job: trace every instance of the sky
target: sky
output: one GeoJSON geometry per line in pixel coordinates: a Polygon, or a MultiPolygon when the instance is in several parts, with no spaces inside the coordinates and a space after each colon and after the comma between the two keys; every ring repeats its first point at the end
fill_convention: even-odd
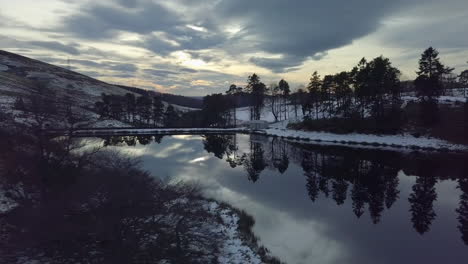
{"type": "Polygon", "coordinates": [[[107,82],[184,95],[197,96],[226,91],[231,83],[244,87],[249,74],[257,73],[263,82],[269,85],[283,78],[289,82],[293,90],[305,86],[314,70],[322,76],[349,70],[363,57],[370,59],[383,55],[402,71],[401,80],[415,79],[420,54],[431,45],[440,52],[441,61],[448,66],[456,68],[455,74],[468,68],[468,0],[356,0],[352,1],[332,0],[325,1],[307,0],[113,0],[92,1],[80,0],[0,0],[0,49],[20,54],[61,66],[69,66],[73,70],[107,82]]]}

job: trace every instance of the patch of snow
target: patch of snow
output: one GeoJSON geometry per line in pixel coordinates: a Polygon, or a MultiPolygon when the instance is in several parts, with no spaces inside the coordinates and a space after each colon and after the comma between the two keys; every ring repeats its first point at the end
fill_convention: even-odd
{"type": "Polygon", "coordinates": [[[216,229],[224,235],[223,243],[218,258],[218,262],[222,264],[238,264],[249,263],[258,264],[262,263],[259,255],[255,253],[252,249],[245,244],[240,237],[238,222],[239,218],[231,209],[220,209],[218,203],[212,201],[208,206],[209,213],[219,214],[223,224],[216,229]]]}
{"type": "Polygon", "coordinates": [[[7,212],[19,205],[15,202],[15,201],[6,196],[6,192],[4,190],[0,189],[0,214],[6,213],[7,212]]]}
{"type": "Polygon", "coordinates": [[[350,134],[336,134],[325,132],[316,132],[285,129],[268,129],[264,131],[266,135],[283,137],[293,139],[305,140],[321,142],[342,143],[347,144],[351,143],[367,145],[389,146],[411,148],[418,147],[416,148],[435,149],[446,149],[456,151],[464,151],[468,150],[468,146],[450,143],[450,142],[434,138],[421,137],[417,138],[410,135],[385,135],[381,136],[377,135],[361,134],[354,133],[350,134]]]}
{"type": "Polygon", "coordinates": [[[45,72],[28,72],[26,77],[29,78],[47,79],[52,79],[56,77],[55,75],[45,72]]]}
{"type": "MultiPolygon", "coordinates": [[[[467,98],[462,96],[439,96],[438,101],[440,103],[449,103],[462,102],[462,103],[466,102],[467,98]]],[[[401,98],[406,104],[410,102],[416,102],[419,100],[418,97],[414,96],[410,96],[406,95],[407,96],[402,96],[401,98]]]]}
{"type": "Polygon", "coordinates": [[[131,127],[132,125],[116,120],[108,119],[110,120],[100,120],[92,124],[91,127],[96,128],[101,128],[106,127],[104,128],[121,127],[131,127]]]}

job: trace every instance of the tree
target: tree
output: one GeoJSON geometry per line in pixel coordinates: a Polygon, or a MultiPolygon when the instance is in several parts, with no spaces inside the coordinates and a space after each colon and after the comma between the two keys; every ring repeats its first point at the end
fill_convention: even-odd
{"type": "Polygon", "coordinates": [[[264,105],[264,100],[266,89],[267,91],[265,84],[260,81],[260,77],[254,73],[254,74],[248,77],[248,79],[246,89],[251,95],[252,99],[252,105],[250,111],[250,119],[253,120],[260,120],[261,116],[261,112],[264,105]]]}
{"type": "Polygon", "coordinates": [[[415,87],[418,95],[421,101],[434,101],[438,96],[442,94],[443,86],[441,80],[444,74],[450,74],[453,70],[453,68],[445,67],[440,61],[439,57],[439,53],[435,48],[430,47],[423,52],[419,61],[419,70],[417,73],[418,76],[415,81],[415,87]]]}
{"type": "Polygon", "coordinates": [[[177,113],[172,105],[169,105],[166,109],[165,113],[164,114],[164,124],[167,128],[168,127],[174,126],[179,117],[177,113]]]}
{"type": "Polygon", "coordinates": [[[234,95],[238,93],[240,91],[238,90],[242,88],[239,87],[239,89],[235,84],[231,84],[228,90],[227,92],[226,90],[226,94],[230,95],[234,95]]]}
{"type": "Polygon", "coordinates": [[[316,70],[312,75],[310,79],[308,86],[307,84],[307,89],[309,93],[308,101],[310,101],[311,108],[313,108],[315,112],[315,118],[318,119],[318,115],[320,106],[320,92],[322,84],[322,81],[319,74],[318,74],[316,70]]]}
{"type": "Polygon", "coordinates": [[[290,94],[290,88],[288,82],[283,79],[281,79],[278,84],[279,89],[281,93],[282,99],[282,112],[285,120],[286,119],[288,118],[288,113],[289,113],[287,105],[287,100],[290,94]]]}
{"type": "Polygon", "coordinates": [[[464,97],[468,97],[468,93],[467,95],[466,91],[468,87],[468,70],[465,70],[461,72],[459,76],[459,83],[463,86],[464,90],[464,97]]]}
{"type": "Polygon", "coordinates": [[[214,94],[203,97],[203,106],[202,110],[204,121],[203,120],[204,125],[209,127],[212,126],[225,126],[231,124],[233,118],[231,109],[234,108],[233,99],[232,101],[231,97],[220,94],[214,94]]]}
{"type": "Polygon", "coordinates": [[[326,112],[328,113],[328,117],[331,117],[334,112],[334,106],[332,98],[332,91],[334,83],[334,77],[331,75],[326,75],[323,80],[323,82],[321,86],[320,96],[321,98],[322,112],[326,112]]]}
{"type": "Polygon", "coordinates": [[[126,117],[127,121],[133,122],[134,121],[136,106],[136,102],[135,95],[132,93],[126,93],[125,96],[125,107],[126,117]]]}
{"type": "Polygon", "coordinates": [[[152,116],[152,112],[151,109],[152,105],[152,101],[150,97],[146,95],[145,95],[138,97],[136,101],[136,112],[138,113],[139,117],[139,121],[146,124],[149,124],[152,116]]]}
{"type": "Polygon", "coordinates": [[[158,124],[160,124],[163,118],[164,110],[164,105],[162,102],[161,97],[157,96],[155,96],[154,98],[153,96],[152,109],[152,114],[153,124],[154,126],[158,126],[158,124]]]}
{"type": "Polygon", "coordinates": [[[459,222],[458,228],[461,233],[462,240],[463,240],[466,245],[468,245],[468,178],[458,179],[458,187],[456,187],[462,191],[460,192],[462,192],[460,196],[459,207],[455,210],[458,214],[457,218],[459,222]]]}
{"type": "Polygon", "coordinates": [[[352,91],[350,87],[351,81],[349,73],[344,71],[335,75],[333,79],[334,83],[334,91],[333,91],[336,103],[338,113],[343,113],[343,117],[349,116],[349,112],[351,105],[352,100],[351,95],[352,97],[352,91]]]}
{"type": "Polygon", "coordinates": [[[280,104],[279,99],[280,91],[279,86],[273,83],[274,84],[270,84],[269,93],[270,91],[270,101],[271,111],[275,119],[275,122],[278,122],[279,119],[277,118],[281,118],[280,113],[281,107],[280,109],[280,104]]]}
{"type": "Polygon", "coordinates": [[[433,208],[433,203],[437,198],[437,194],[434,187],[437,181],[434,177],[430,176],[421,176],[416,179],[416,183],[412,188],[413,192],[408,199],[411,206],[410,210],[412,215],[411,219],[414,227],[418,233],[422,234],[429,231],[431,225],[436,216],[436,214],[433,208]]]}

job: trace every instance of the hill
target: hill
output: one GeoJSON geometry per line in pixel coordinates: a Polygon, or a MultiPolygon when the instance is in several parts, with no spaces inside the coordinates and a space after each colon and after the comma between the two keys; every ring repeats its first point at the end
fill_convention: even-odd
{"type": "MultiPolygon", "coordinates": [[[[110,84],[67,69],[16,54],[0,50],[0,107],[7,109],[11,109],[17,97],[26,97],[34,92],[35,88],[39,85],[45,85],[59,97],[68,97],[75,105],[89,109],[93,106],[95,102],[99,101],[102,93],[118,95],[123,95],[130,92],[138,96],[150,92],[146,90],[138,88],[110,84]]],[[[163,101],[165,101],[165,105],[172,104],[178,111],[185,112],[198,107],[202,102],[198,99],[173,95],[163,94],[163,101]]]]}

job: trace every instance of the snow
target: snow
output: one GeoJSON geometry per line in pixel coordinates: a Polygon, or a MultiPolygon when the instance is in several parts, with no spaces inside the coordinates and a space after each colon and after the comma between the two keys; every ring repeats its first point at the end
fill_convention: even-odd
{"type": "Polygon", "coordinates": [[[450,143],[450,142],[434,138],[422,137],[417,138],[410,135],[387,135],[379,136],[381,135],[359,134],[355,133],[349,134],[336,134],[325,132],[315,132],[285,129],[268,129],[264,131],[265,135],[283,137],[291,139],[295,139],[311,141],[348,144],[374,145],[379,146],[386,146],[410,148],[435,149],[446,149],[454,151],[468,151],[468,146],[450,143]]]}
{"type": "Polygon", "coordinates": [[[5,191],[1,189],[0,190],[0,214],[6,213],[7,212],[14,208],[18,205],[15,201],[7,197],[5,191]]]}
{"type": "Polygon", "coordinates": [[[262,263],[259,255],[256,253],[242,241],[238,224],[239,218],[231,209],[221,209],[216,201],[209,204],[209,212],[219,214],[223,224],[216,228],[216,230],[222,233],[224,237],[218,258],[218,262],[221,264],[238,264],[249,263],[258,264],[262,263]]]}
{"type": "MultiPolygon", "coordinates": [[[[468,99],[462,96],[439,96],[438,101],[440,104],[443,103],[454,103],[459,102],[464,103],[468,99]]],[[[418,97],[406,95],[401,97],[405,105],[409,102],[416,102],[419,100],[418,97]]]]}
{"type": "Polygon", "coordinates": [[[133,126],[128,124],[117,120],[110,119],[108,120],[101,120],[97,121],[90,126],[94,128],[106,127],[110,128],[115,127],[128,127],[133,126]]]}

